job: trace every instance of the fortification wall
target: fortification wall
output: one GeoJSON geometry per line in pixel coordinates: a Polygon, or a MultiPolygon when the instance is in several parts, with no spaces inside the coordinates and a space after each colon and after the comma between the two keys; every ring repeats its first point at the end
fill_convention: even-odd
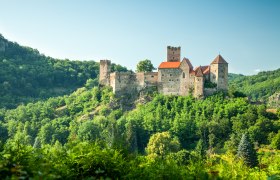
{"type": "Polygon", "coordinates": [[[167,49],[167,61],[169,62],[173,62],[180,61],[181,59],[181,47],[174,47],[168,46],[167,49]]]}
{"type": "Polygon", "coordinates": [[[158,88],[160,93],[162,93],[166,95],[180,95],[180,77],[182,73],[181,69],[159,69],[160,73],[159,74],[161,75],[160,80],[158,83],[158,88]]]}
{"type": "Polygon", "coordinates": [[[193,92],[194,97],[199,98],[203,97],[204,95],[204,78],[202,77],[195,77],[194,90],[194,94],[193,92]]]}
{"type": "Polygon", "coordinates": [[[110,77],[111,65],[111,61],[109,60],[100,60],[100,71],[99,82],[101,85],[105,85],[106,86],[110,85],[110,77]]]}
{"type": "Polygon", "coordinates": [[[118,95],[127,94],[133,94],[137,93],[137,88],[138,84],[137,83],[136,74],[131,72],[116,72],[110,74],[110,84],[113,88],[113,92],[118,95]]]}

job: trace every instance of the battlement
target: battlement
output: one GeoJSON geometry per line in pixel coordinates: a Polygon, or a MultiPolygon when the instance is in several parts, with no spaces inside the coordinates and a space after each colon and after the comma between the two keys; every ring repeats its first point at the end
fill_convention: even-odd
{"type": "Polygon", "coordinates": [[[181,56],[181,47],[177,47],[167,46],[167,62],[180,62],[181,56]]]}
{"type": "Polygon", "coordinates": [[[218,90],[222,90],[227,91],[228,87],[228,64],[221,55],[217,56],[210,65],[193,67],[189,59],[185,58],[181,61],[180,59],[181,53],[181,47],[177,47],[167,46],[167,62],[162,62],[157,72],[140,72],[136,73],[131,71],[127,72],[115,72],[111,73],[111,60],[100,60],[100,80],[99,78],[100,85],[110,86],[113,88],[113,92],[117,95],[136,95],[150,88],[155,89],[160,93],[167,95],[183,95],[183,96],[192,94],[195,97],[200,98],[212,94],[218,90]],[[216,87],[203,86],[206,85],[206,80],[209,85],[209,80],[216,87]],[[162,64],[166,64],[163,67],[162,64]]]}

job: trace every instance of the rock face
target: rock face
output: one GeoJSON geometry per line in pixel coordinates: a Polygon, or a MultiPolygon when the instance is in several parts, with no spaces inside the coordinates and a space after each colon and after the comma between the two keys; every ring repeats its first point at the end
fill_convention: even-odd
{"type": "Polygon", "coordinates": [[[158,72],[139,73],[129,72],[117,72],[111,73],[110,70],[111,61],[107,60],[100,60],[100,85],[106,86],[110,86],[113,88],[113,92],[117,95],[124,95],[129,96],[138,94],[146,88],[153,87],[158,90],[159,93],[166,95],[182,95],[182,96],[191,94],[195,97],[199,98],[212,94],[218,90],[227,91],[228,89],[228,64],[220,54],[214,59],[210,65],[204,66],[193,67],[189,59],[185,58],[181,61],[180,59],[181,55],[181,47],[173,47],[167,46],[167,60],[159,65],[158,72]],[[206,80],[209,84],[209,82],[216,86],[206,90],[204,86],[206,80]]]}
{"type": "Polygon", "coordinates": [[[280,92],[276,92],[276,93],[269,97],[268,102],[268,106],[270,107],[279,108],[280,106],[280,92]]]}

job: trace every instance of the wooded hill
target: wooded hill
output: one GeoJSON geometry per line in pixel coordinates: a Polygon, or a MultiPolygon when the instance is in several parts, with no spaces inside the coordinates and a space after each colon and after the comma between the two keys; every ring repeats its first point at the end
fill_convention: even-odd
{"type": "MultiPolygon", "coordinates": [[[[63,95],[65,94],[69,94],[78,88],[83,86],[88,79],[92,79],[94,84],[97,85],[98,83],[97,77],[99,73],[99,63],[92,61],[71,61],[67,59],[63,60],[51,58],[39,53],[38,50],[27,47],[21,46],[15,42],[11,42],[6,39],[0,34],[0,108],[14,108],[22,103],[26,103],[63,95]]],[[[127,71],[127,69],[119,65],[113,64],[112,69],[114,71],[127,71]]]]}
{"type": "Polygon", "coordinates": [[[259,72],[257,75],[247,76],[235,74],[229,74],[229,82],[230,88],[235,89],[244,93],[250,98],[254,101],[262,101],[266,102],[270,96],[277,92],[280,92],[280,69],[276,69],[278,70],[259,72]]]}

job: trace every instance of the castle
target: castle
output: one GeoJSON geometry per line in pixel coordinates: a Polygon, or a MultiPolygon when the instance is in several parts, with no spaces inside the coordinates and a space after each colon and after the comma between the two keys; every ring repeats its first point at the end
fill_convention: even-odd
{"type": "Polygon", "coordinates": [[[199,98],[210,95],[219,90],[224,91],[228,91],[228,64],[220,54],[214,59],[210,65],[204,66],[193,67],[189,59],[185,58],[181,59],[181,47],[175,47],[167,46],[167,61],[160,64],[158,68],[158,72],[140,72],[136,73],[132,72],[115,72],[111,73],[111,60],[100,60],[100,71],[99,84],[105,86],[110,86],[113,88],[113,92],[118,95],[131,94],[138,93],[147,88],[154,87],[161,93],[165,95],[181,95],[183,96],[191,94],[195,97],[199,98]]]}

